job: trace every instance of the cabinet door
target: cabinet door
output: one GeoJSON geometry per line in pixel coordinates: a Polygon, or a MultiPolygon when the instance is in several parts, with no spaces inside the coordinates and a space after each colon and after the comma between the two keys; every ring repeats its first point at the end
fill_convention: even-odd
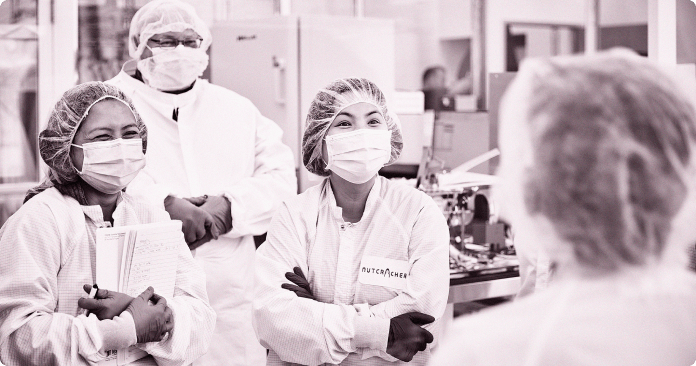
{"type": "Polygon", "coordinates": [[[472,38],[472,27],[471,0],[438,0],[438,35],[441,40],[446,40],[468,38],[472,38]]]}
{"type": "MultiPolygon", "coordinates": [[[[332,81],[339,78],[354,77],[363,77],[375,82],[389,101],[393,97],[395,86],[395,28],[393,20],[383,19],[328,16],[302,16],[300,20],[300,85],[300,137],[304,132],[304,123],[308,110],[318,91],[332,81]]],[[[301,192],[321,181],[320,177],[313,175],[302,165],[298,172],[301,192]]]]}
{"type": "Polygon", "coordinates": [[[292,149],[296,166],[301,159],[299,155],[298,116],[298,21],[295,16],[247,20],[238,20],[215,23],[211,29],[214,41],[210,50],[211,82],[229,89],[251,100],[264,116],[269,118],[278,124],[283,131],[283,142],[292,149]]]}

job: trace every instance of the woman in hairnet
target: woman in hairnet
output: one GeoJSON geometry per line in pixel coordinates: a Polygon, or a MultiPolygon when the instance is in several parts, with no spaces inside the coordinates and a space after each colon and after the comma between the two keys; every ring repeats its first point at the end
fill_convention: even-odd
{"type": "Polygon", "coordinates": [[[151,287],[135,298],[109,289],[99,289],[95,299],[84,298],[95,280],[95,234],[97,228],[148,223],[170,220],[166,212],[134,199],[122,191],[145,164],[147,133],[145,126],[130,100],[118,88],[99,82],[91,82],[76,86],[64,93],[52,111],[46,128],[39,136],[40,155],[49,168],[46,180],[28,193],[24,204],[0,229],[0,359],[4,365],[85,365],[104,360],[107,352],[135,345],[151,355],[140,360],[140,364],[185,365],[205,353],[211,338],[216,315],[208,303],[202,270],[194,260],[182,238],[176,266],[175,295],[171,299],[157,295],[151,287]],[[82,314],[86,308],[90,315],[82,314]]]}
{"type": "Polygon", "coordinates": [[[348,78],[335,81],[320,91],[310,106],[302,145],[303,163],[310,172],[327,178],[281,207],[272,220],[267,240],[257,251],[256,284],[253,312],[256,334],[262,345],[270,350],[267,365],[296,363],[306,365],[332,364],[351,365],[425,364],[430,355],[429,343],[433,341],[433,322],[443,315],[448,295],[448,230],[444,217],[430,197],[408,186],[392,182],[377,175],[379,169],[397,159],[403,146],[401,133],[395,115],[389,113],[384,96],[375,84],[365,79],[348,78]]]}
{"type": "Polygon", "coordinates": [[[501,107],[500,143],[501,151],[500,175],[504,182],[499,192],[502,202],[501,215],[506,215],[516,229],[530,232],[557,265],[554,279],[545,291],[456,321],[433,358],[431,365],[450,365],[454,359],[473,365],[692,365],[696,359],[696,276],[686,269],[686,247],[696,241],[696,119],[693,107],[669,76],[646,60],[626,51],[611,51],[588,57],[577,56],[526,61],[504,97],[501,107]]]}

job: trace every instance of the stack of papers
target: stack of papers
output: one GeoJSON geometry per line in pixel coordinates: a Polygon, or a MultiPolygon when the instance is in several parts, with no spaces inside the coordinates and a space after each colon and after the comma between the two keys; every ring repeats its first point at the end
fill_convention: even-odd
{"type": "MultiPolygon", "coordinates": [[[[184,240],[181,221],[172,220],[157,223],[97,229],[96,238],[96,282],[100,288],[121,292],[133,297],[140,295],[148,286],[152,286],[157,294],[166,298],[171,298],[174,294],[178,253],[184,240]]],[[[147,353],[134,346],[127,349],[107,352],[107,359],[98,364],[106,366],[124,365],[146,356],[147,353]]]]}

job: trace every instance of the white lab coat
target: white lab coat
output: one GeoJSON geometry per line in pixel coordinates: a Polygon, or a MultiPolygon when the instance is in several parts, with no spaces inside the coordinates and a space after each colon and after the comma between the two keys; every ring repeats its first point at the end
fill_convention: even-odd
{"type": "MultiPolygon", "coordinates": [[[[449,283],[448,249],[449,234],[445,218],[430,197],[410,187],[378,177],[368,196],[364,213],[359,223],[350,224],[343,221],[341,208],[337,205],[328,179],[285,204],[273,218],[267,241],[257,251],[256,286],[254,301],[254,325],[258,339],[270,350],[268,365],[286,365],[291,362],[307,365],[329,364],[352,365],[398,365],[402,363],[385,352],[389,330],[389,318],[416,310],[441,319],[447,302],[449,283]],[[367,283],[358,279],[368,257],[378,258],[378,266],[387,259],[404,262],[408,276],[402,289],[367,283]],[[297,297],[295,293],[281,288],[281,284],[290,282],[283,276],[298,265],[307,277],[317,301],[297,297]]],[[[416,354],[411,364],[424,365],[430,357],[430,348],[416,354]]],[[[437,322],[424,327],[439,340],[437,322]]]]}
{"type": "Polygon", "coordinates": [[[520,241],[516,240],[515,245],[517,252],[517,257],[519,261],[519,266],[521,286],[517,294],[517,299],[539,291],[542,291],[548,287],[550,281],[552,280],[551,261],[547,253],[540,248],[533,246],[529,248],[523,245],[520,241]]]}
{"type": "MultiPolygon", "coordinates": [[[[95,237],[97,228],[106,226],[100,206],[81,206],[75,199],[62,195],[56,188],[50,188],[30,199],[0,228],[0,349],[0,359],[6,365],[87,365],[104,359],[106,350],[125,348],[136,343],[134,320],[128,311],[110,320],[99,321],[95,315],[85,316],[76,303],[84,296],[83,285],[95,283],[95,237]]],[[[174,329],[168,340],[137,345],[155,357],[157,364],[150,356],[137,362],[143,365],[187,365],[204,353],[211,341],[216,316],[207,301],[204,276],[182,239],[177,265],[174,297],[166,299],[174,318],[174,329]]],[[[115,226],[139,224],[170,220],[166,212],[122,194],[113,215],[115,226]]]]}
{"type": "Polygon", "coordinates": [[[683,269],[662,265],[648,268],[637,268],[610,275],[597,275],[592,278],[575,275],[558,273],[547,289],[511,303],[484,310],[476,314],[456,319],[429,364],[434,366],[459,364],[495,366],[536,365],[590,366],[599,365],[654,365],[669,366],[692,365],[696,360],[696,275],[683,269]]]}
{"type": "Polygon", "coordinates": [[[131,97],[148,130],[147,165],[128,187],[128,193],[147,198],[160,206],[167,195],[183,197],[224,194],[231,201],[232,231],[197,248],[193,257],[205,268],[209,301],[218,315],[213,344],[208,352],[197,364],[253,366],[265,363],[266,352],[254,337],[251,322],[251,308],[255,247],[252,236],[266,232],[273,214],[282,201],[296,195],[296,181],[292,151],[281,142],[282,130],[272,121],[262,116],[256,107],[247,99],[229,90],[198,79],[191,90],[177,95],[158,91],[130,76],[135,71],[135,61],[126,62],[121,73],[109,81],[131,97]],[[178,123],[172,119],[173,109],[178,107],[178,123]]]}

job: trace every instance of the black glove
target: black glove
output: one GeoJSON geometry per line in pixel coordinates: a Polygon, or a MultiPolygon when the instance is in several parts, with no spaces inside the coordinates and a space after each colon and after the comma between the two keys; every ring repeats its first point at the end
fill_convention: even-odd
{"type": "Polygon", "coordinates": [[[182,229],[186,243],[190,246],[194,243],[200,242],[198,246],[212,239],[217,239],[219,233],[213,224],[214,220],[211,214],[187,200],[171,196],[168,196],[164,201],[165,209],[173,220],[182,220],[182,229]],[[201,242],[205,238],[208,240],[201,242]]]}
{"type": "Polygon", "coordinates": [[[285,283],[281,285],[282,288],[288,290],[295,292],[297,296],[310,299],[316,301],[313,294],[311,289],[309,283],[305,277],[300,267],[293,267],[294,274],[293,272],[288,272],[284,275],[287,279],[294,283],[294,285],[285,283]]]}
{"type": "Polygon", "coordinates": [[[432,316],[418,312],[410,312],[391,318],[390,325],[387,348],[386,352],[396,358],[405,362],[409,362],[418,351],[422,351],[426,349],[428,343],[431,343],[434,339],[433,335],[428,331],[420,326],[431,323],[435,320],[432,316]]]}
{"type": "Polygon", "coordinates": [[[137,340],[138,343],[157,342],[163,339],[168,332],[172,331],[173,325],[172,311],[166,304],[166,299],[154,293],[153,287],[149,287],[132,301],[126,310],[132,314],[135,324],[137,340]],[[155,305],[150,305],[148,301],[152,301],[155,305]]]}
{"type": "Polygon", "coordinates": [[[219,235],[225,234],[232,230],[233,224],[231,214],[231,202],[226,197],[221,195],[222,196],[207,196],[205,202],[199,207],[209,213],[213,218],[213,225],[217,228],[219,235]]]}
{"type": "MultiPolygon", "coordinates": [[[[110,291],[106,289],[99,289],[94,299],[88,298],[82,298],[78,299],[78,306],[89,311],[97,316],[99,320],[112,319],[122,313],[129,305],[134,298],[126,294],[114,291],[110,291]]],[[[89,293],[93,286],[86,283],[83,287],[85,292],[89,293]]]]}

